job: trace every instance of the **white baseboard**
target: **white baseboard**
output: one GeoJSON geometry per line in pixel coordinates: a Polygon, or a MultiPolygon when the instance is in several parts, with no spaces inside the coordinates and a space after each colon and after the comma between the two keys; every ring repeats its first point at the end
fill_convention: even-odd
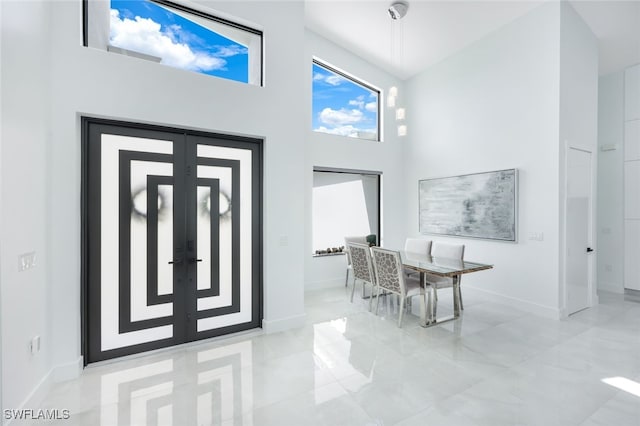
{"type": "Polygon", "coordinates": [[[598,282],[597,287],[598,290],[608,291],[609,292],[619,294],[624,294],[624,286],[620,283],[602,282],[598,282]]]}
{"type": "Polygon", "coordinates": [[[54,383],[65,381],[77,378],[81,374],[83,367],[83,357],[79,356],[76,360],[69,363],[63,364],[56,366],[52,369],[52,376],[54,383]]]}
{"type": "MultiPolygon", "coordinates": [[[[50,370],[38,383],[18,408],[18,410],[29,409],[36,409],[40,407],[45,398],[50,391],[53,385],[52,370],[50,370]]],[[[8,426],[12,423],[14,419],[8,419],[2,424],[8,426]]],[[[23,420],[18,420],[20,425],[23,420]]],[[[4,419],[4,412],[3,417],[4,419]]]]}
{"type": "MultiPolygon", "coordinates": [[[[305,285],[305,290],[313,290],[318,289],[333,288],[341,286],[344,286],[345,280],[344,275],[343,277],[335,278],[327,280],[306,282],[305,285]]],[[[352,277],[349,278],[349,283],[352,283],[352,277]]]]}
{"type": "Polygon", "coordinates": [[[484,289],[469,285],[462,285],[463,293],[468,290],[477,291],[489,296],[497,303],[505,304],[542,317],[553,319],[558,319],[562,318],[562,313],[560,309],[537,304],[532,302],[512,297],[497,293],[484,289]]]}
{"type": "Polygon", "coordinates": [[[269,320],[263,319],[262,323],[262,327],[264,331],[268,334],[286,330],[294,328],[301,327],[305,324],[306,314],[301,315],[293,316],[276,320],[269,320]]]}
{"type": "MultiPolygon", "coordinates": [[[[79,377],[83,367],[83,357],[81,356],[76,360],[66,364],[62,364],[52,368],[40,381],[34,388],[18,409],[36,409],[41,406],[42,403],[51,390],[54,383],[60,382],[73,379],[79,377]]],[[[11,424],[13,420],[9,420],[2,424],[6,426],[11,424]]]]}

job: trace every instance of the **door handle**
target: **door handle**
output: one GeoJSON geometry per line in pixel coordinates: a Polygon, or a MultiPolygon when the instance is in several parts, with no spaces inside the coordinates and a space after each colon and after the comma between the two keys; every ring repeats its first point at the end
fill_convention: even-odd
{"type": "Polygon", "coordinates": [[[190,258],[189,261],[190,265],[191,264],[198,262],[202,262],[202,259],[190,258]]]}
{"type": "Polygon", "coordinates": [[[179,264],[183,263],[183,259],[175,259],[173,260],[168,262],[168,264],[179,264]]]}
{"type": "Polygon", "coordinates": [[[586,252],[589,253],[593,252],[595,250],[589,247],[587,247],[586,252]]]}

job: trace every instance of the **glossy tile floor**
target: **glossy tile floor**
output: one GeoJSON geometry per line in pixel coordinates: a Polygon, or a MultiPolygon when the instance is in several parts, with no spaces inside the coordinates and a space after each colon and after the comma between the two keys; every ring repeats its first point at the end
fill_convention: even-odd
{"type": "MultiPolygon", "coordinates": [[[[268,335],[251,333],[87,368],[79,379],[56,385],[42,408],[70,409],[72,417],[59,424],[72,425],[296,425],[585,425],[640,426],[640,298],[602,293],[599,306],[558,321],[540,318],[511,307],[495,303],[468,289],[464,289],[465,312],[460,320],[427,329],[419,327],[417,317],[408,314],[402,329],[396,327],[397,302],[382,299],[379,317],[367,311],[367,302],[359,297],[354,304],[348,303],[348,289],[338,288],[306,292],[308,320],[304,328],[268,335]]],[[[452,302],[442,295],[439,312],[444,315],[452,302]]]]}

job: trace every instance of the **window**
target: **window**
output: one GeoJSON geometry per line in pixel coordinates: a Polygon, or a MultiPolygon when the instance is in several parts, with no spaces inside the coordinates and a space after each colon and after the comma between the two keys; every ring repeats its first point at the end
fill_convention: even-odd
{"type": "Polygon", "coordinates": [[[313,252],[317,254],[321,251],[344,246],[344,236],[363,236],[375,234],[379,243],[380,239],[380,174],[373,172],[343,171],[332,169],[314,169],[312,202],[313,206],[312,216],[313,226],[313,252]]]}
{"type": "Polygon", "coordinates": [[[380,133],[379,118],[380,114],[379,105],[380,91],[373,87],[321,62],[314,60],[312,67],[312,112],[313,116],[312,127],[314,131],[351,137],[379,141],[380,133]]]}
{"type": "Polygon", "coordinates": [[[262,33],[257,30],[216,17],[169,1],[159,0],[97,0],[85,2],[85,45],[157,62],[174,67],[222,78],[255,85],[262,85],[262,33]]]}

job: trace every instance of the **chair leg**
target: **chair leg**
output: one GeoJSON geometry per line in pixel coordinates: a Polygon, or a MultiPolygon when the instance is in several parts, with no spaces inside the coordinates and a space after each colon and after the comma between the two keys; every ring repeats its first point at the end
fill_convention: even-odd
{"type": "Polygon", "coordinates": [[[350,299],[351,303],[353,303],[354,293],[355,293],[356,281],[357,281],[354,277],[354,283],[352,289],[351,297],[350,299]]]}
{"type": "Polygon", "coordinates": [[[405,298],[401,296],[400,297],[401,301],[400,302],[399,314],[398,327],[402,328],[402,323],[404,312],[405,298]]]}
{"type": "MultiPolygon", "coordinates": [[[[374,295],[374,286],[372,285],[371,293],[369,299],[369,311],[373,310],[372,309],[372,303],[374,295]]],[[[363,293],[364,291],[364,283],[363,285],[363,293]]]]}
{"type": "Polygon", "coordinates": [[[376,307],[375,314],[378,315],[379,307],[380,298],[379,300],[380,293],[380,288],[378,285],[377,289],[376,302],[376,307]]]}
{"type": "Polygon", "coordinates": [[[462,298],[461,292],[461,288],[459,282],[458,284],[458,293],[460,305],[460,309],[463,310],[464,310],[462,298]]]}
{"type": "Polygon", "coordinates": [[[346,274],[345,283],[345,287],[347,287],[348,283],[349,273],[350,269],[348,268],[347,267],[346,274]]]}

